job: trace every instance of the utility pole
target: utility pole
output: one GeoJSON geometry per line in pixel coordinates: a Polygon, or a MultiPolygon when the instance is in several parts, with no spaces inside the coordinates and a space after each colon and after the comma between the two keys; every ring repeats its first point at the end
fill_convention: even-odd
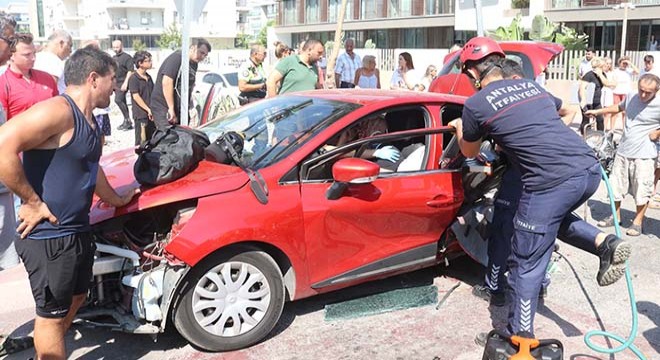
{"type": "Polygon", "coordinates": [[[341,43],[341,36],[343,28],[343,23],[345,15],[347,3],[347,0],[342,0],[341,6],[337,19],[337,26],[333,45],[333,49],[331,54],[326,54],[327,58],[327,64],[324,84],[326,88],[331,89],[336,89],[335,74],[335,70],[336,60],[338,56],[341,43]]]}
{"type": "Polygon", "coordinates": [[[613,9],[617,10],[623,8],[624,10],[623,22],[622,26],[621,45],[620,56],[625,56],[626,42],[627,30],[628,10],[630,9],[632,10],[636,8],[632,3],[628,2],[624,2],[626,3],[621,3],[614,6],[613,9]]]}
{"type": "Polygon", "coordinates": [[[477,35],[480,37],[484,36],[483,20],[482,13],[482,5],[481,0],[474,0],[475,4],[476,16],[477,31],[477,35]]]}

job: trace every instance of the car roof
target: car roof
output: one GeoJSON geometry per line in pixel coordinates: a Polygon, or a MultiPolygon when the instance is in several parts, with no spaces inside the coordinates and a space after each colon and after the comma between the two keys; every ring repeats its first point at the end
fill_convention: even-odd
{"type": "Polygon", "coordinates": [[[438,103],[447,102],[461,104],[465,103],[466,97],[454,95],[435,93],[398,90],[366,89],[321,89],[290,93],[290,95],[299,96],[304,96],[328,100],[359,104],[364,106],[384,102],[390,102],[393,104],[411,102],[421,102],[438,103]]]}

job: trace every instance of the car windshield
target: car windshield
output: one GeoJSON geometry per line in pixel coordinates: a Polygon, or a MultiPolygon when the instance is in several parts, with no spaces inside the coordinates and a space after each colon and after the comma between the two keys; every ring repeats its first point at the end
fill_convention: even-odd
{"type": "Polygon", "coordinates": [[[236,87],[238,86],[238,74],[237,72],[233,72],[231,73],[227,73],[223,74],[227,81],[231,86],[236,87]]]}
{"type": "Polygon", "coordinates": [[[320,131],[341,117],[359,107],[358,104],[300,96],[280,96],[270,99],[262,100],[223,116],[199,128],[206,134],[212,142],[225,133],[233,131],[241,134],[244,138],[244,148],[240,156],[241,162],[247,167],[257,169],[265,167],[276,162],[285,157],[320,131]]]}

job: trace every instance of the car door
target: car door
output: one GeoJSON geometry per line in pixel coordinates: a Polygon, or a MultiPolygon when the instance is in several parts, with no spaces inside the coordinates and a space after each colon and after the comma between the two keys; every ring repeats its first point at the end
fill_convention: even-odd
{"type": "Polygon", "coordinates": [[[441,150],[443,134],[451,129],[422,129],[406,130],[355,141],[327,152],[319,151],[309,157],[301,166],[300,181],[302,205],[309,269],[312,286],[318,289],[330,286],[342,286],[408,268],[427,265],[436,261],[437,241],[454,218],[462,201],[460,174],[457,170],[439,170],[437,164],[438,154],[441,150]],[[384,171],[370,184],[348,184],[344,195],[335,200],[329,200],[325,195],[332,184],[331,165],[338,160],[347,156],[357,156],[374,144],[384,147],[393,144],[402,147],[405,158],[416,155],[417,168],[408,166],[406,170],[384,171]],[[422,147],[406,154],[406,149],[419,144],[403,145],[422,141],[422,147]]]}

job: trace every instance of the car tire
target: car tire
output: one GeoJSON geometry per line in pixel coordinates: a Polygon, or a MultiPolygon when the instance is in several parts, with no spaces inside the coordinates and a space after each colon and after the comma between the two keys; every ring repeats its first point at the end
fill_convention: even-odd
{"type": "Polygon", "coordinates": [[[231,256],[226,256],[215,261],[201,263],[199,269],[194,269],[185,287],[181,291],[181,298],[174,311],[174,324],[179,333],[193,345],[209,351],[228,351],[248,347],[262,340],[269,334],[280,318],[285,300],[282,274],[276,262],[265,252],[257,251],[250,251],[231,256]]]}

